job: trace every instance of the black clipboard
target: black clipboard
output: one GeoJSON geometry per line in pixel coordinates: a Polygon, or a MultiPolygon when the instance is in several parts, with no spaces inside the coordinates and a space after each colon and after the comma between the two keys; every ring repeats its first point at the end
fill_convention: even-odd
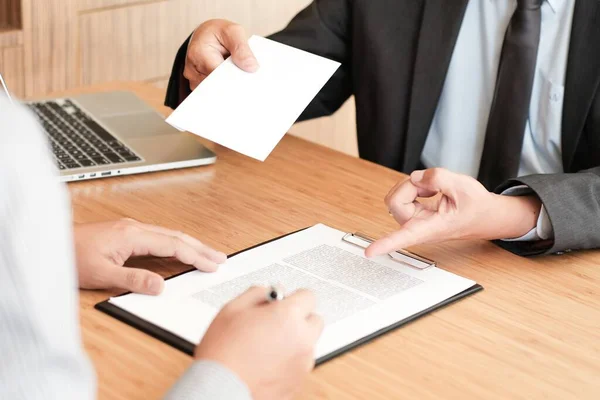
{"type": "MultiPolygon", "coordinates": [[[[153,337],[183,352],[188,355],[193,356],[196,345],[178,336],[112,304],[106,300],[95,305],[96,309],[113,317],[120,321],[153,337]]],[[[320,365],[348,351],[365,344],[388,332],[392,331],[418,319],[432,312],[440,309],[477,292],[483,290],[482,285],[476,284],[470,288],[431,307],[409,317],[377,331],[354,342],[317,359],[316,366],[320,365]]],[[[304,228],[272,239],[247,248],[229,255],[231,257],[272,242],[306,229],[304,228]]],[[[197,270],[191,269],[165,279],[168,280],[197,270]]],[[[423,261],[423,259],[413,253],[403,252],[402,255],[413,255],[423,261]]],[[[348,234],[357,236],[364,240],[368,240],[368,238],[359,234],[348,234]]],[[[127,292],[120,295],[122,296],[132,292],[127,292]]]]}

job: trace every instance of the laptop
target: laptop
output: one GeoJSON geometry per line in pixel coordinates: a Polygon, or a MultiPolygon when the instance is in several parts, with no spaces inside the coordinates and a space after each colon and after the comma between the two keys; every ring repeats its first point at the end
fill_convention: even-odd
{"type": "MultiPolygon", "coordinates": [[[[167,124],[162,116],[131,92],[123,91],[114,91],[102,93],[85,94],[66,98],[56,98],[24,102],[36,115],[48,137],[61,180],[67,182],[174,169],[211,164],[216,161],[216,155],[198,142],[193,135],[179,131],[167,124]]],[[[0,73],[0,85],[7,96],[11,98],[5,82],[0,73]]]]}

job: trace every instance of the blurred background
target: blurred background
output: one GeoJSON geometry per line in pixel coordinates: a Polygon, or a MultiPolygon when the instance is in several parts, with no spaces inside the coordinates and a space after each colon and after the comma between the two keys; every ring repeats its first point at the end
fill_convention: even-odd
{"type": "MultiPolygon", "coordinates": [[[[250,34],[267,35],[284,27],[295,14],[311,2],[311,0],[0,0],[0,68],[12,92],[19,98],[38,97],[75,87],[114,81],[143,81],[165,90],[175,54],[180,45],[196,26],[210,18],[225,18],[242,24],[250,34]]],[[[335,116],[297,124],[290,130],[293,134],[352,155],[357,155],[353,99],[351,99],[335,116]]]]}

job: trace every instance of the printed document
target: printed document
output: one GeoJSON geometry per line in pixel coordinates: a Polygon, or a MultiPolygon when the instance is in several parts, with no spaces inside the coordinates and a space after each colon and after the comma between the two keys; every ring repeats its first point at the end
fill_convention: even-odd
{"type": "Polygon", "coordinates": [[[260,68],[256,73],[247,73],[236,67],[230,58],[210,74],[166,120],[170,124],[181,130],[188,131],[258,160],[264,161],[308,105],[340,66],[337,62],[257,36],[252,36],[249,40],[249,44],[258,61],[260,68]]]}
{"type": "Polygon", "coordinates": [[[475,282],[435,267],[418,270],[385,256],[370,259],[364,258],[364,249],[343,241],[344,232],[320,224],[231,257],[216,273],[190,272],[166,281],[164,292],[158,296],[131,294],[109,299],[111,303],[196,345],[222,306],[253,285],[281,285],[288,294],[302,287],[313,291],[317,298],[317,312],[324,318],[325,328],[317,345],[315,357],[320,358],[380,330],[438,304],[474,286],[475,282]]]}

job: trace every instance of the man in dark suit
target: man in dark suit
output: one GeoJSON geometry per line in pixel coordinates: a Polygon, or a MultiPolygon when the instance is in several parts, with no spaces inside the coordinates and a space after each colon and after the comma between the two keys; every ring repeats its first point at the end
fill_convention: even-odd
{"type": "MultiPolygon", "coordinates": [[[[529,255],[600,247],[600,2],[596,0],[498,0],[486,1],[450,0],[316,0],[297,15],[285,29],[270,38],[343,63],[340,69],[303,113],[301,120],[333,114],[351,94],[356,98],[359,152],[361,157],[412,175],[409,180],[397,184],[386,198],[386,205],[403,228],[376,242],[366,253],[372,255],[415,244],[449,239],[472,238],[499,239],[498,244],[518,254],[529,255]],[[432,202],[416,203],[417,197],[431,197],[441,192],[432,202]]],[[[215,20],[203,23],[183,45],[176,58],[165,104],[174,107],[231,53],[237,66],[250,72],[260,67],[248,47],[243,28],[227,21],[215,20]]]]}

